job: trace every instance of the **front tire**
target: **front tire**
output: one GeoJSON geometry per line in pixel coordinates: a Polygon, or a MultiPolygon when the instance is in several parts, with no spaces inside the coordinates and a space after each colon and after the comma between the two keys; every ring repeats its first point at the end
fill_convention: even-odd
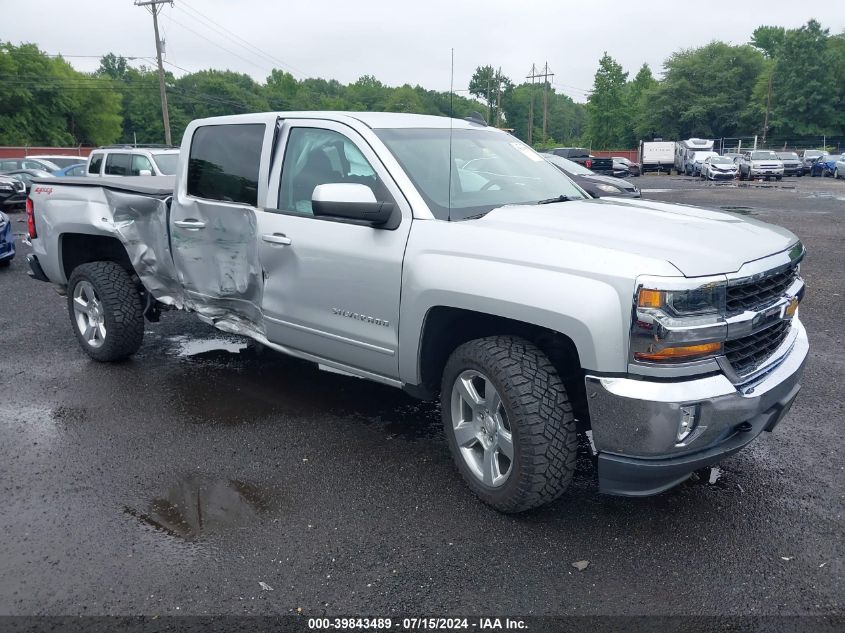
{"type": "Polygon", "coordinates": [[[73,330],[82,348],[92,359],[103,362],[122,360],[134,354],[142,344],[144,331],[144,319],[140,292],[125,269],[115,262],[100,261],[80,265],[74,269],[69,279],[67,292],[68,310],[73,330]]]}
{"type": "Polygon", "coordinates": [[[565,491],[573,477],[577,448],[574,414],[563,383],[546,355],[532,343],[518,337],[498,336],[474,340],[460,346],[451,355],[444,370],[441,393],[441,405],[444,428],[455,463],[468,485],[483,502],[504,513],[517,513],[551,502],[565,491]]]}

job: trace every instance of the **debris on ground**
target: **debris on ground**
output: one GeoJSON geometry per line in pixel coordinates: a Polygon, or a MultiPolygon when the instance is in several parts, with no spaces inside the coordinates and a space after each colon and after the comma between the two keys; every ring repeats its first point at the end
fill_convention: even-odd
{"type": "Polygon", "coordinates": [[[586,560],[582,560],[580,561],[576,561],[572,563],[572,566],[576,568],[579,571],[583,571],[589,566],[590,562],[586,560]]]}
{"type": "Polygon", "coordinates": [[[273,591],[273,589],[270,585],[265,582],[259,580],[259,584],[262,590],[267,591],[273,591]]]}
{"type": "Polygon", "coordinates": [[[713,466],[715,467],[711,467],[709,479],[708,484],[712,485],[716,483],[721,475],[721,469],[717,466],[713,466]]]}

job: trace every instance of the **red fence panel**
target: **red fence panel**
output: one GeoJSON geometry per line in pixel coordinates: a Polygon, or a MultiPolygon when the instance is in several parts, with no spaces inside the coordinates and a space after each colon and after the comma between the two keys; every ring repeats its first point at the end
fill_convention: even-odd
{"type": "Polygon", "coordinates": [[[89,146],[67,147],[25,146],[4,146],[0,148],[0,158],[16,158],[37,155],[57,155],[78,156],[86,159],[94,148],[89,146]]]}

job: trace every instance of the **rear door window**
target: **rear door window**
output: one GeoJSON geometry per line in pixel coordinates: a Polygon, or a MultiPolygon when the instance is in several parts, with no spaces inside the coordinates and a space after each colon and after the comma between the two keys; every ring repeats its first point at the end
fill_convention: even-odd
{"type": "Polygon", "coordinates": [[[245,204],[257,206],[260,161],[265,129],[265,124],[232,124],[198,127],[194,133],[191,141],[187,182],[187,193],[198,198],[245,204]]]}
{"type": "Polygon", "coordinates": [[[103,154],[94,154],[91,158],[88,169],[88,174],[94,174],[99,175],[101,171],[103,160],[103,154]]]}
{"type": "Polygon", "coordinates": [[[105,175],[124,176],[129,175],[130,171],[130,155],[123,153],[111,153],[106,157],[105,171],[105,175]]]}

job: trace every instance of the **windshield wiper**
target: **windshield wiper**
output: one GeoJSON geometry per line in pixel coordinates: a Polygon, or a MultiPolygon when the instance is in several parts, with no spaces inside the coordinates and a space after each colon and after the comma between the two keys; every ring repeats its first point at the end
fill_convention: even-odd
{"type": "Polygon", "coordinates": [[[573,199],[565,195],[561,195],[556,197],[542,200],[538,201],[537,204],[540,205],[555,203],[560,202],[565,202],[573,199]]]}

